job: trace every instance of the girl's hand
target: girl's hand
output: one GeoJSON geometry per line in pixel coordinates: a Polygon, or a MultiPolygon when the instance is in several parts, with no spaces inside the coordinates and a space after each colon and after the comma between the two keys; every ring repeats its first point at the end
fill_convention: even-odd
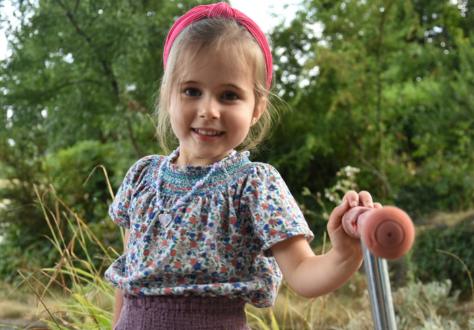
{"type": "Polygon", "coordinates": [[[345,259],[356,257],[361,258],[362,255],[360,243],[360,239],[354,238],[347,234],[342,225],[342,218],[348,211],[354,208],[358,208],[359,210],[353,210],[351,213],[355,216],[357,216],[371,208],[377,208],[381,207],[381,203],[374,203],[370,194],[366,191],[362,191],[358,193],[354,191],[348,191],[345,195],[342,202],[339,206],[335,207],[330,216],[329,221],[327,226],[328,234],[332,243],[332,247],[339,256],[345,259]]]}

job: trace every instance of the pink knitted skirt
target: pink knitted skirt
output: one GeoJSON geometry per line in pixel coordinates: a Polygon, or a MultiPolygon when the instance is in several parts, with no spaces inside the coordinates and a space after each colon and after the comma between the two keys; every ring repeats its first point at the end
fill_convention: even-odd
{"type": "Polygon", "coordinates": [[[244,309],[245,305],[244,301],[240,299],[232,299],[224,297],[170,296],[139,296],[125,295],[120,317],[116,325],[113,330],[153,330],[157,329],[176,330],[218,329],[233,330],[250,330],[246,323],[246,318],[244,309]]]}

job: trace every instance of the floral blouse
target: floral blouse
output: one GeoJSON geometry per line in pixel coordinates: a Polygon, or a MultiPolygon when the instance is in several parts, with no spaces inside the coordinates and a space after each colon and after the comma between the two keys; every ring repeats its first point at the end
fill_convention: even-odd
{"type": "Polygon", "coordinates": [[[165,208],[169,209],[211,170],[211,166],[195,166],[179,167],[172,162],[179,155],[177,150],[169,156],[171,161],[164,163],[159,174],[160,165],[167,157],[156,155],[146,156],[135,163],[128,171],[109,209],[109,215],[114,222],[130,231],[127,249],[105,272],[105,278],[118,288],[131,295],[190,295],[239,297],[257,307],[268,307],[274,304],[282,276],[270,248],[277,243],[297,235],[303,235],[310,241],[314,237],[288,188],[275,168],[268,164],[249,161],[249,152],[235,152],[221,161],[221,166],[210,175],[184,206],[171,213],[172,221],[166,228],[157,219],[157,197],[165,208]],[[155,186],[161,174],[160,187],[155,186]]]}

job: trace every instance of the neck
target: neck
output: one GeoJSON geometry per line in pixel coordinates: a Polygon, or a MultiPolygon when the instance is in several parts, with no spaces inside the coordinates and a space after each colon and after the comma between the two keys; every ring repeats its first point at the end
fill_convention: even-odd
{"type": "Polygon", "coordinates": [[[180,167],[193,166],[208,166],[220,161],[224,159],[231,154],[232,154],[233,150],[228,153],[222,156],[217,157],[213,158],[201,158],[195,157],[191,159],[182,154],[178,152],[178,156],[175,160],[171,161],[176,164],[176,165],[180,167]]]}

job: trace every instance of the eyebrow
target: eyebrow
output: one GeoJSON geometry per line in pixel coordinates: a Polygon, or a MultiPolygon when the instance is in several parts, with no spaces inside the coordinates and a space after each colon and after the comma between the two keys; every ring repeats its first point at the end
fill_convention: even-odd
{"type": "MultiPolygon", "coordinates": [[[[220,85],[226,87],[231,87],[238,90],[238,91],[245,92],[245,90],[237,85],[231,83],[228,83],[220,85]]],[[[199,84],[202,82],[191,80],[187,80],[189,81],[184,81],[180,84],[182,85],[189,84],[199,84]]]]}
{"type": "Polygon", "coordinates": [[[231,87],[238,90],[239,91],[244,92],[246,91],[242,88],[234,84],[224,84],[224,86],[229,87],[231,87]]]}

